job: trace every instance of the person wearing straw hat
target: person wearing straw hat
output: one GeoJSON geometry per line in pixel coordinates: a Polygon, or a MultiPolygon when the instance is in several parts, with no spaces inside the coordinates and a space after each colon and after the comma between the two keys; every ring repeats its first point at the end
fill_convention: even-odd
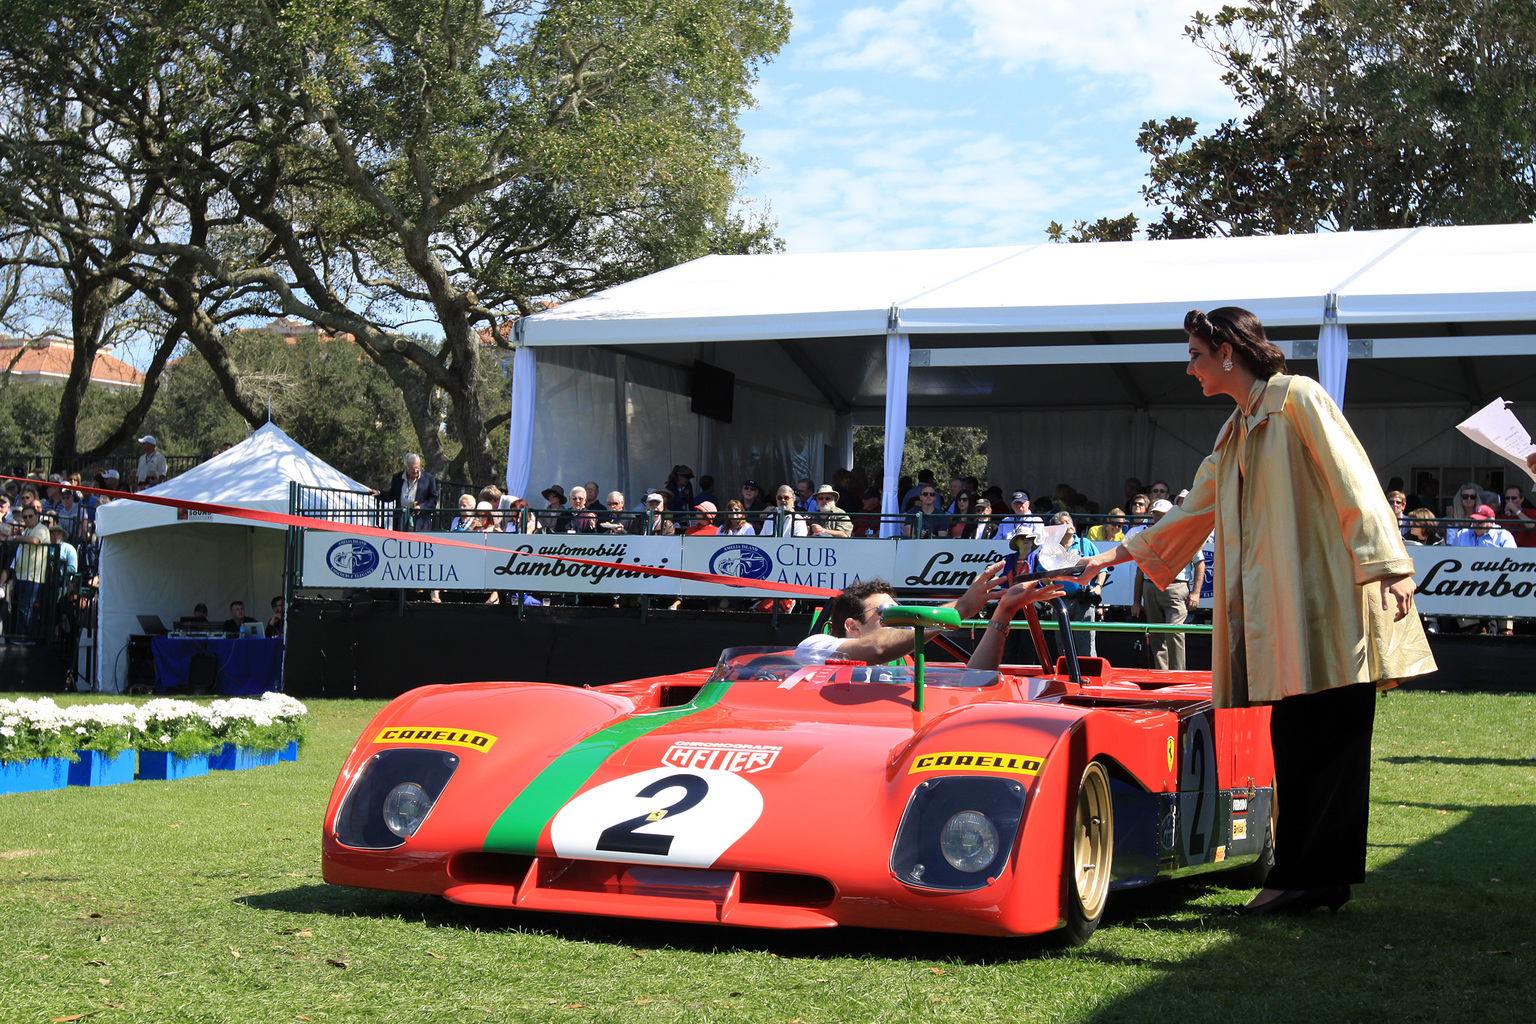
{"type": "Polygon", "coordinates": [[[851,517],[837,505],[840,495],[829,483],[824,483],[813,494],[812,498],[817,510],[810,515],[809,531],[812,536],[835,538],[849,538],[852,534],[853,525],[851,517]]]}

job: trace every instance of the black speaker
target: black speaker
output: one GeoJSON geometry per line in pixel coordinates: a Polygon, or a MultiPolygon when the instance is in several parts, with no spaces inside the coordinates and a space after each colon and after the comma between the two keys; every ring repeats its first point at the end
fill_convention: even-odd
{"type": "Polygon", "coordinates": [[[690,395],[691,402],[690,409],[694,414],[711,418],[727,423],[732,422],[734,402],[735,375],[730,371],[696,360],[694,364],[690,395]]]}

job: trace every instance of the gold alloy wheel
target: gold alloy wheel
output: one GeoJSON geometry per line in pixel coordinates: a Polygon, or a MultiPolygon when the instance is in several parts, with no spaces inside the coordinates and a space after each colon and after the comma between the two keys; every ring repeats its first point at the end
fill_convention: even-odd
{"type": "Polygon", "coordinates": [[[1078,791],[1074,821],[1072,843],[1073,898],[1076,903],[1075,909],[1084,922],[1094,925],[1103,912],[1110,881],[1113,838],[1113,818],[1108,776],[1102,765],[1095,761],[1087,766],[1078,791]]]}

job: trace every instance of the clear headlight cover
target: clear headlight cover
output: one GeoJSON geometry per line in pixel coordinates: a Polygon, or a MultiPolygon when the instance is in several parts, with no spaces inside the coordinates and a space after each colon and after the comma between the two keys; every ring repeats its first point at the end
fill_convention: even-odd
{"type": "Polygon", "coordinates": [[[985,815],[972,809],[953,814],[942,828],[940,838],[940,850],[947,862],[958,870],[970,873],[982,871],[995,860],[999,847],[998,830],[985,815]]]}
{"type": "Polygon", "coordinates": [[[419,827],[429,811],[433,801],[421,786],[413,782],[406,782],[395,786],[385,798],[382,811],[386,826],[395,834],[403,838],[410,838],[419,827]]]}

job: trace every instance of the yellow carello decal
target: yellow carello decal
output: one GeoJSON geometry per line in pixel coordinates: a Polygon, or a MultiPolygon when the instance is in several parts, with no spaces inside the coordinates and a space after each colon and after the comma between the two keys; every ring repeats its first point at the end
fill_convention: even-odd
{"type": "Polygon", "coordinates": [[[926,754],[917,758],[909,770],[909,774],[946,770],[964,770],[998,772],[1027,775],[1037,775],[1043,763],[1041,759],[1015,754],[970,751],[966,752],[947,752],[926,754]]]}
{"type": "Polygon", "coordinates": [[[497,736],[473,731],[431,727],[383,728],[372,742],[377,743],[421,743],[462,747],[483,752],[488,751],[497,740],[497,736]]]}

